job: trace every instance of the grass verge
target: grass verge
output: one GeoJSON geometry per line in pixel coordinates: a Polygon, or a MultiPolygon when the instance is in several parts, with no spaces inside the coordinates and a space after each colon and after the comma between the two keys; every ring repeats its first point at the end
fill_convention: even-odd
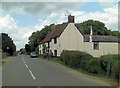
{"type": "Polygon", "coordinates": [[[2,56],[2,59],[5,59],[9,57],[10,56],[2,56]]]}

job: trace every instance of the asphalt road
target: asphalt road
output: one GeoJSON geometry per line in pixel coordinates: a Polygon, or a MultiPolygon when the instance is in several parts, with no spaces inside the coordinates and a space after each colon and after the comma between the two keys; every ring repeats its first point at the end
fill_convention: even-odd
{"type": "Polygon", "coordinates": [[[2,85],[5,86],[107,86],[109,85],[105,83],[88,77],[79,73],[79,72],[72,70],[66,67],[56,63],[41,59],[35,58],[31,58],[27,55],[18,55],[18,56],[10,58],[3,66],[2,73],[2,85]]]}

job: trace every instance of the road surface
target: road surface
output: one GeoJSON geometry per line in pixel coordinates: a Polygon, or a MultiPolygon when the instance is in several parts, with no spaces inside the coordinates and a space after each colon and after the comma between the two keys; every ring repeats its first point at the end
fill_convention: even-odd
{"type": "Polygon", "coordinates": [[[2,73],[2,85],[5,86],[108,86],[109,84],[99,81],[95,79],[90,78],[76,71],[70,69],[57,63],[52,62],[45,60],[37,58],[30,58],[29,55],[20,55],[13,57],[8,60],[3,66],[2,73]]]}

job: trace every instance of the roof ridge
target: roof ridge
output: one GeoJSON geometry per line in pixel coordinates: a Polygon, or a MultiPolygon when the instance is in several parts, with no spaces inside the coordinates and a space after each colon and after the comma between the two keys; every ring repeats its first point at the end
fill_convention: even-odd
{"type": "MultiPolygon", "coordinates": [[[[111,37],[115,37],[119,38],[119,37],[111,35],[92,35],[95,36],[102,36],[111,37]]],[[[85,34],[85,36],[88,36],[88,34],[85,34]]]]}
{"type": "Polygon", "coordinates": [[[55,26],[51,31],[49,31],[45,37],[40,43],[43,43],[51,40],[53,37],[54,35],[54,37],[58,35],[61,31],[61,28],[63,30],[65,28],[62,28],[68,24],[66,23],[64,23],[62,24],[56,28],[55,26]]]}

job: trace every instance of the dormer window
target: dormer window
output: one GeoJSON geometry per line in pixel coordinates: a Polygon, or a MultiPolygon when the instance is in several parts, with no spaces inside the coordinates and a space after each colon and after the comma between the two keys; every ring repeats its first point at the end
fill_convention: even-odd
{"type": "Polygon", "coordinates": [[[54,44],[58,43],[57,42],[57,38],[54,38],[54,44]]]}

